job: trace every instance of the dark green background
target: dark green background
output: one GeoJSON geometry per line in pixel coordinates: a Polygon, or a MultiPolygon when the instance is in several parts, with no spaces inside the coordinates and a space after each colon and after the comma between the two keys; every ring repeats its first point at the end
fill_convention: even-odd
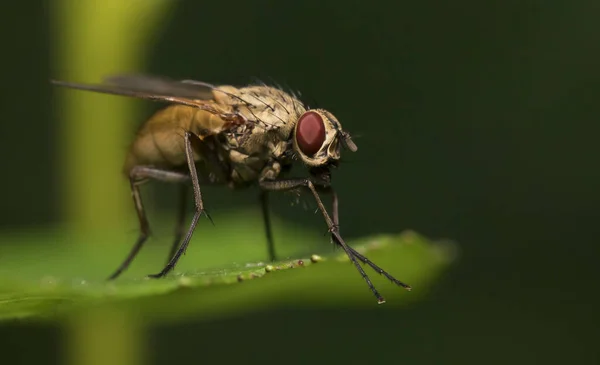
{"type": "MultiPolygon", "coordinates": [[[[597,286],[599,177],[597,140],[600,133],[600,3],[596,1],[329,1],[264,1],[180,1],[174,17],[154,43],[149,72],[219,83],[243,84],[258,79],[276,81],[303,92],[309,102],[331,110],[356,138],[359,149],[333,176],[341,197],[342,230],[347,237],[412,229],[429,236],[455,239],[462,249],[459,263],[426,300],[398,312],[379,306],[367,311],[324,312],[308,308],[281,309],[243,318],[156,329],[151,335],[156,363],[206,362],[210,359],[296,363],[312,359],[348,361],[359,359],[381,363],[572,363],[597,363],[597,286]],[[273,325],[281,328],[281,334],[254,335],[273,325]],[[225,351],[217,344],[234,346],[235,351],[225,351]]],[[[0,155],[3,163],[1,226],[26,228],[55,221],[61,198],[57,193],[56,121],[52,116],[52,90],[49,85],[51,49],[47,9],[22,1],[1,4],[2,24],[0,155]]],[[[1,343],[24,360],[48,356],[58,358],[59,330],[13,326],[0,327],[1,343]]],[[[220,207],[255,203],[255,196],[210,190],[220,207]]],[[[276,206],[279,214],[311,224],[322,224],[301,209],[290,209],[286,200],[276,206]]]]}

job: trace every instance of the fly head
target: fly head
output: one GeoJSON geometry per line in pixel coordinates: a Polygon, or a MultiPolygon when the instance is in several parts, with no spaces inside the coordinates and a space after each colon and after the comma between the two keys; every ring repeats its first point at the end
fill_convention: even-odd
{"type": "Polygon", "coordinates": [[[320,109],[312,109],[303,113],[298,120],[295,126],[292,140],[294,152],[298,155],[305,164],[312,168],[323,167],[336,166],[341,156],[340,151],[340,145],[353,152],[357,151],[357,147],[352,140],[349,134],[343,130],[341,125],[335,116],[326,110],[320,109]]]}

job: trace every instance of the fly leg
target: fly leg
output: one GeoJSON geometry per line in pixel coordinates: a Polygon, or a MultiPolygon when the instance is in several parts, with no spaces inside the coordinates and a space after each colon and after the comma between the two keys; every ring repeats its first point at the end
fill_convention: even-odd
{"type": "MultiPolygon", "coordinates": [[[[210,167],[210,169],[215,176],[215,181],[203,181],[203,183],[213,184],[219,181],[225,181],[227,174],[227,166],[220,162],[216,154],[207,143],[196,140],[191,141],[193,147],[199,151],[205,161],[210,167]]],[[[170,252],[165,265],[169,263],[174,256],[185,232],[185,225],[186,209],[189,187],[187,184],[181,186],[178,207],[179,210],[175,230],[175,237],[171,247],[170,252]]]]}
{"type": "Polygon", "coordinates": [[[189,186],[186,184],[180,186],[179,209],[176,223],[174,240],[170,249],[166,264],[168,264],[173,257],[180,243],[183,236],[185,230],[185,226],[186,206],[189,186]]]}
{"type": "Polygon", "coordinates": [[[315,183],[310,179],[289,179],[285,180],[261,180],[259,183],[261,188],[268,191],[282,191],[289,190],[301,187],[307,187],[313,195],[320,211],[321,211],[333,238],[336,243],[343,248],[347,255],[359,272],[380,304],[385,302],[385,300],[376,289],[360,264],[352,250],[343,240],[339,233],[339,229],[329,215],[315,187],[315,183]]]}
{"type": "Polygon", "coordinates": [[[261,207],[262,208],[263,220],[265,225],[265,229],[267,241],[269,260],[272,262],[276,260],[276,257],[274,243],[272,235],[272,229],[270,219],[269,209],[268,202],[268,190],[263,190],[260,195],[261,207]]]}
{"type": "Polygon", "coordinates": [[[186,250],[192,237],[193,233],[202,214],[205,214],[212,221],[210,217],[205,211],[196,168],[194,159],[194,155],[192,145],[192,140],[193,140],[202,144],[198,137],[186,130],[184,138],[185,146],[185,152],[191,180],[193,188],[195,204],[195,211],[191,223],[182,243],[161,272],[149,275],[150,277],[155,278],[163,277],[167,274],[174,268],[181,256],[186,250]]]}
{"type": "Polygon", "coordinates": [[[118,277],[130,264],[139,252],[146,241],[150,233],[149,225],[139,190],[139,186],[149,179],[151,179],[168,182],[186,183],[191,179],[188,175],[181,173],[144,166],[135,166],[130,173],[130,182],[132,195],[140,226],[140,233],[135,243],[127,257],[118,268],[108,279],[112,280],[118,277]]]}
{"type": "MultiPolygon", "coordinates": [[[[378,273],[384,276],[395,284],[404,288],[408,290],[412,290],[411,286],[400,281],[395,278],[353,248],[348,246],[349,249],[355,257],[364,263],[368,265],[374,270],[378,273]]],[[[337,227],[339,233],[339,216],[338,211],[339,203],[337,194],[332,187],[328,187],[323,191],[330,193],[332,196],[332,213],[334,226],[337,227]]]]}

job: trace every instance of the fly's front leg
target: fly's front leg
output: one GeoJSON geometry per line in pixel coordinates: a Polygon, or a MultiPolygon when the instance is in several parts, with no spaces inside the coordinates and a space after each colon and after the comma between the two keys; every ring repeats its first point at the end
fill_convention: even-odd
{"type": "Polygon", "coordinates": [[[185,147],[185,152],[191,179],[193,189],[195,204],[195,211],[190,225],[183,241],[171,259],[166,265],[160,273],[148,275],[153,278],[158,278],[163,277],[173,269],[182,255],[186,250],[192,237],[193,233],[202,214],[205,214],[210,219],[204,208],[200,187],[195,164],[192,146],[192,140],[201,143],[195,135],[186,130],[184,139],[185,147]]]}
{"type": "Polygon", "coordinates": [[[335,242],[343,248],[349,258],[355,266],[377,299],[379,303],[384,303],[385,299],[381,296],[374,286],[355,256],[352,250],[344,241],[340,235],[338,228],[327,212],[327,211],[315,187],[315,183],[309,179],[289,179],[287,180],[261,180],[259,183],[262,189],[269,191],[284,191],[294,189],[300,187],[306,187],[311,191],[324,218],[335,242]]]}
{"type": "MultiPolygon", "coordinates": [[[[330,186],[317,186],[317,191],[328,194],[332,195],[332,217],[333,225],[338,230],[338,234],[340,229],[339,222],[339,207],[337,194],[334,189],[330,186]]],[[[333,241],[333,237],[332,235],[332,239],[333,241]]]]}
{"type": "Polygon", "coordinates": [[[130,172],[130,182],[132,195],[140,226],[140,233],[134,245],[126,258],[118,268],[109,278],[110,281],[116,278],[127,269],[130,264],[139,252],[150,234],[149,224],[147,220],[143,204],[140,193],[139,186],[147,180],[150,179],[169,182],[186,183],[190,180],[189,176],[185,174],[146,166],[134,166],[130,172]]]}
{"type": "MultiPolygon", "coordinates": [[[[398,280],[360,253],[353,248],[348,246],[353,255],[358,259],[369,266],[378,273],[384,276],[395,284],[404,288],[408,290],[412,289],[410,285],[404,283],[398,280]]],[[[327,187],[322,190],[332,195],[332,211],[334,226],[337,227],[339,233],[339,202],[337,194],[335,190],[331,187],[327,187]]]]}

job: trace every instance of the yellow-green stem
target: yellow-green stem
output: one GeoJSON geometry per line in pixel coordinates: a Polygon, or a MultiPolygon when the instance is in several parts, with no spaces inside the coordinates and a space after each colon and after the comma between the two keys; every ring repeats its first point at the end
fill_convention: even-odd
{"type": "Polygon", "coordinates": [[[106,309],[93,309],[72,317],[66,324],[66,333],[64,345],[65,363],[75,365],[139,365],[146,363],[145,355],[147,351],[145,347],[145,334],[138,318],[128,312],[106,309]]]}
{"type": "MultiPolygon", "coordinates": [[[[114,229],[124,229],[124,223],[129,222],[132,211],[127,181],[122,174],[122,166],[132,130],[137,124],[134,101],[127,98],[73,90],[57,90],[56,109],[60,123],[59,144],[62,150],[60,158],[62,195],[64,203],[63,214],[70,227],[76,231],[89,233],[114,229]]],[[[168,14],[169,6],[174,1],[164,0],[104,0],[100,1],[56,0],[51,3],[52,26],[54,51],[53,78],[79,82],[95,82],[106,74],[126,72],[141,72],[144,68],[147,49],[158,27],[168,14]]]]}

